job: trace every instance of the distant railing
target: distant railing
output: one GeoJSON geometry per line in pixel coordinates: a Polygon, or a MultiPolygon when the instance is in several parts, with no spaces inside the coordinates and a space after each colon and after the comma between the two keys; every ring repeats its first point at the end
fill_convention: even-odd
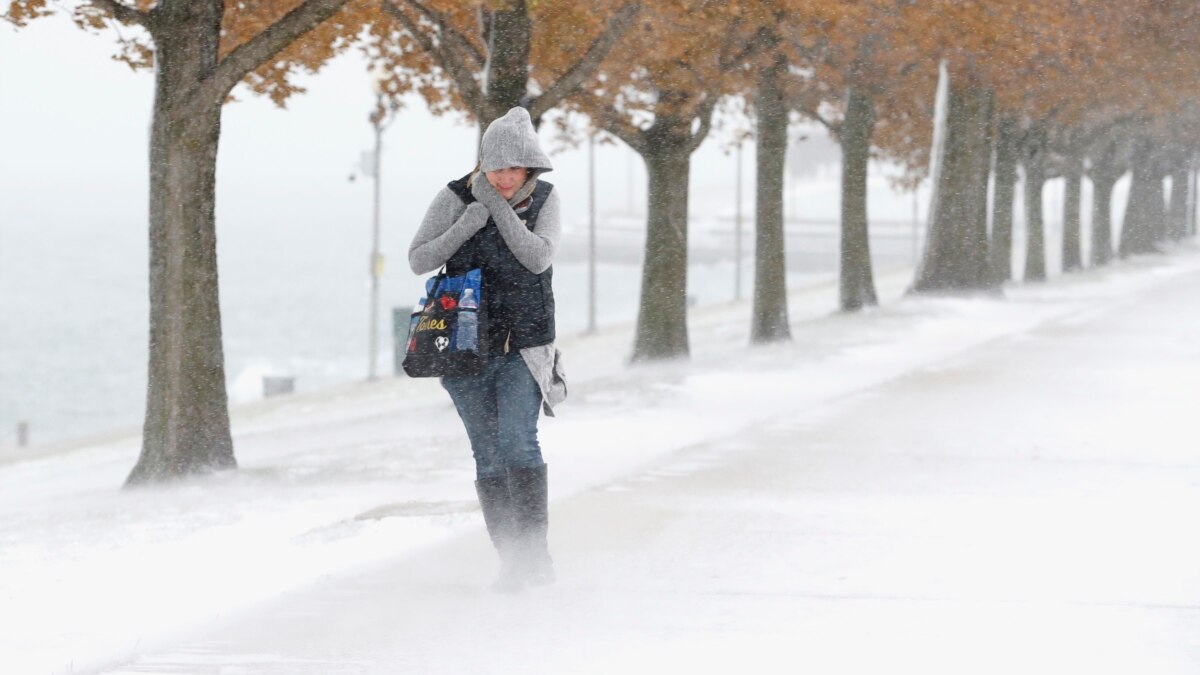
{"type": "MultiPolygon", "coordinates": [[[[870,220],[869,225],[869,232],[873,235],[912,237],[914,233],[918,236],[923,235],[925,228],[923,223],[915,225],[909,220],[887,219],[889,220],[870,220]]],[[[840,226],[840,219],[797,219],[793,218],[784,220],[784,232],[796,234],[809,232],[823,234],[836,233],[840,226]]],[[[599,219],[598,233],[645,232],[645,216],[611,215],[599,219]]],[[[727,233],[732,235],[735,230],[735,216],[698,217],[693,216],[689,223],[690,231],[709,233],[727,233]],[[720,227],[712,227],[713,223],[719,223],[720,227]]],[[[742,234],[746,237],[753,237],[753,223],[747,223],[742,234]]],[[[571,233],[584,232],[586,228],[582,224],[578,227],[568,227],[567,231],[571,233]]]]}

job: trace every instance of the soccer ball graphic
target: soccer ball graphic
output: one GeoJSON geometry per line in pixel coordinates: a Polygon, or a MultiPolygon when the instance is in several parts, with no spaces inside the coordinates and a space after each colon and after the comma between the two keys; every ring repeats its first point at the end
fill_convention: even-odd
{"type": "Polygon", "coordinates": [[[444,351],[448,347],[449,343],[449,339],[445,336],[440,336],[435,339],[435,344],[436,348],[440,351],[444,351]]]}

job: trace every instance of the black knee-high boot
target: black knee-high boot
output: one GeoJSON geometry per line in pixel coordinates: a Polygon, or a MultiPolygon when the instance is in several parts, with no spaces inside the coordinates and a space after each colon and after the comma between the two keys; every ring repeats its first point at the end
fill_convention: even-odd
{"type": "Polygon", "coordinates": [[[510,469],[508,473],[510,490],[520,544],[518,551],[518,560],[526,583],[530,585],[543,585],[555,582],[553,564],[548,549],[548,486],[546,465],[530,469],[510,469]]]}
{"type": "Polygon", "coordinates": [[[478,479],[475,484],[488,533],[501,561],[501,571],[499,577],[493,585],[494,589],[500,591],[518,591],[525,583],[519,558],[521,542],[508,476],[478,479]]]}

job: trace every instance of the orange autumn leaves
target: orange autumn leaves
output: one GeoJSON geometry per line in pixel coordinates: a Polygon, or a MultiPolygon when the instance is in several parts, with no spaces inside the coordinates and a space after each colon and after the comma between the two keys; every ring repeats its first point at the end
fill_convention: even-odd
{"type": "MultiPolygon", "coordinates": [[[[632,116],[698,104],[712,96],[748,91],[769,53],[784,53],[795,77],[789,84],[798,107],[839,101],[839,91],[853,81],[870,84],[880,101],[881,144],[898,156],[921,154],[937,62],[944,58],[954,75],[971,79],[993,91],[998,108],[1037,118],[1051,114],[1064,123],[1124,114],[1171,115],[1193,106],[1193,92],[1200,88],[1200,6],[1189,0],[1074,0],[1050,3],[1033,0],[768,0],[661,0],[645,3],[635,25],[623,37],[571,107],[596,114],[594,101],[616,104],[632,116]],[[655,92],[673,92],[657,99],[655,92]]],[[[439,63],[377,0],[351,0],[338,14],[301,38],[246,78],[247,86],[281,105],[303,89],[295,83],[296,72],[312,72],[356,44],[388,74],[386,89],[392,96],[418,91],[435,111],[466,110],[461,93],[439,63]]],[[[532,27],[528,61],[531,90],[543,90],[570,70],[613,15],[631,0],[524,0],[532,27]]],[[[482,10],[510,7],[515,0],[390,0],[437,41],[451,30],[461,38],[457,56],[479,81],[488,52],[479,23],[482,10]]],[[[299,5],[302,0],[242,0],[225,4],[220,53],[225,56],[299,5]]],[[[51,13],[67,11],[80,26],[96,31],[117,26],[108,2],[57,3],[46,0],[9,0],[4,18],[18,27],[51,13]]],[[[151,66],[151,45],[141,30],[121,28],[114,57],[136,68],[151,66]]],[[[146,12],[157,6],[154,0],[126,0],[122,6],[146,12]]]]}

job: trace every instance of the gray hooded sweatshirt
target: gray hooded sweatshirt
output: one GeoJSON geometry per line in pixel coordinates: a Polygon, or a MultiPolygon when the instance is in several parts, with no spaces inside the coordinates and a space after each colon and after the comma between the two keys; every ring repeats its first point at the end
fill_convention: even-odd
{"type": "MultiPolygon", "coordinates": [[[[466,206],[447,186],[435,196],[410,246],[409,261],[414,273],[427,274],[438,269],[491,218],[517,261],[536,275],[550,267],[561,236],[560,203],[557,189],[550,192],[531,231],[514,208],[520,206],[535,190],[538,176],[553,169],[550,160],[542,150],[527,110],[518,106],[489,124],[481,140],[480,170],[471,177],[472,193],[478,201],[466,206]],[[509,200],[505,200],[482,173],[511,167],[530,168],[528,180],[509,200]]],[[[561,354],[552,343],[520,350],[522,356],[540,387],[546,414],[553,415],[552,408],[567,397],[561,354]]]]}

